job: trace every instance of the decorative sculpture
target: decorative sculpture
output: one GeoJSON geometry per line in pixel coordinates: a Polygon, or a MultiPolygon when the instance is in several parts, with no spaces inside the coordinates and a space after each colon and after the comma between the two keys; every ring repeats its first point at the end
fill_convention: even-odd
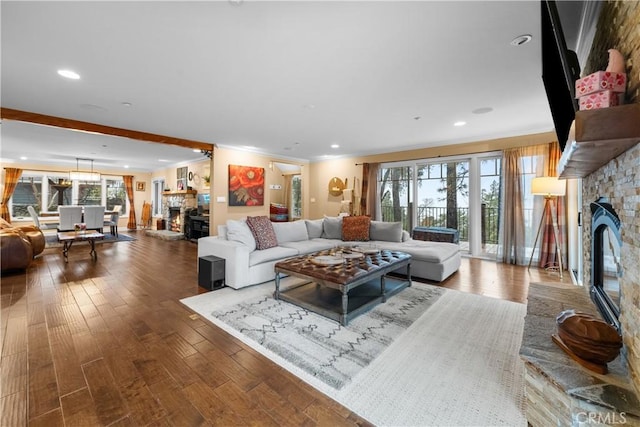
{"type": "Polygon", "coordinates": [[[559,314],[556,319],[558,334],[552,336],[553,340],[568,354],[575,360],[583,366],[596,372],[603,374],[607,373],[607,363],[615,359],[618,355],[622,346],[622,340],[616,329],[607,323],[588,314],[577,312],[573,310],[565,310],[559,314]]]}
{"type": "Polygon", "coordinates": [[[608,49],[609,57],[608,65],[606,69],[607,72],[613,72],[623,74],[625,74],[625,64],[624,59],[622,55],[618,50],[614,49],[608,49]]]}

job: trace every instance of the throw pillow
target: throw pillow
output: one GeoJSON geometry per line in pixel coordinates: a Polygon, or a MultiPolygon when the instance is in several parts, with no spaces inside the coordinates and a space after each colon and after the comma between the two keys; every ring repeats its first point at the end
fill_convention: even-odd
{"type": "Polygon", "coordinates": [[[371,221],[370,236],[371,240],[379,241],[400,242],[402,241],[402,222],[396,222],[371,221]]]}
{"type": "Polygon", "coordinates": [[[323,232],[321,237],[329,239],[333,239],[342,240],[342,217],[325,217],[323,221],[323,232]]]}
{"type": "Polygon", "coordinates": [[[342,241],[368,241],[370,232],[370,217],[366,216],[345,216],[342,220],[342,241]]]}
{"type": "Polygon", "coordinates": [[[227,240],[237,241],[241,243],[248,247],[251,252],[256,249],[256,242],[254,237],[245,220],[227,220],[227,240]]]}
{"type": "Polygon", "coordinates": [[[309,239],[318,238],[322,237],[323,229],[323,219],[319,219],[315,220],[305,220],[308,236],[309,239]]]}
{"type": "Polygon", "coordinates": [[[259,216],[253,217],[249,216],[247,219],[247,223],[256,241],[256,249],[262,250],[274,247],[278,244],[274,228],[268,216],[259,216]]]}

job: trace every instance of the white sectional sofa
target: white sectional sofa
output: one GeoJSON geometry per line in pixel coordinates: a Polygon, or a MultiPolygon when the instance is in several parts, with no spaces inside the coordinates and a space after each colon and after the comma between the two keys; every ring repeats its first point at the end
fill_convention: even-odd
{"type": "MultiPolygon", "coordinates": [[[[328,217],[323,219],[276,223],[272,223],[277,240],[277,246],[257,251],[255,238],[245,220],[229,220],[226,225],[218,226],[218,235],[198,239],[198,257],[213,255],[225,259],[225,285],[236,289],[273,280],[275,263],[283,259],[327,249],[346,244],[353,245],[363,242],[350,241],[346,242],[342,240],[342,219],[338,217],[328,217]]],[[[412,276],[440,282],[456,272],[460,265],[459,244],[413,240],[406,231],[402,230],[401,223],[371,221],[368,244],[376,244],[379,248],[406,252],[412,256],[411,271],[412,276]]],[[[407,273],[403,267],[401,273],[407,273]]]]}

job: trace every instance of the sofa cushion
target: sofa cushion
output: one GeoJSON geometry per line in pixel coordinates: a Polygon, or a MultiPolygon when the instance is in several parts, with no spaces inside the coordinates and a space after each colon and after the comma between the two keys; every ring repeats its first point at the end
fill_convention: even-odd
{"type": "Polygon", "coordinates": [[[246,223],[246,220],[227,220],[227,240],[237,241],[243,244],[248,247],[250,251],[254,251],[256,248],[256,242],[254,237],[250,229],[246,223]]]}
{"type": "Polygon", "coordinates": [[[273,247],[268,249],[255,251],[249,254],[249,267],[267,262],[276,261],[290,257],[293,257],[297,255],[297,251],[294,249],[278,246],[273,247]]]}
{"type": "Polygon", "coordinates": [[[342,241],[368,241],[370,232],[370,217],[366,216],[345,216],[342,220],[342,241]]]}
{"type": "Polygon", "coordinates": [[[309,239],[306,225],[304,221],[295,221],[291,222],[273,223],[273,228],[279,245],[286,242],[292,242],[308,240],[309,239]]]}
{"type": "Polygon", "coordinates": [[[226,224],[222,224],[217,226],[218,234],[218,238],[225,240],[227,240],[227,228],[226,224]]]}
{"type": "Polygon", "coordinates": [[[342,239],[342,217],[325,217],[323,221],[323,229],[322,238],[335,239],[342,239]]]}
{"type": "Polygon", "coordinates": [[[323,225],[324,219],[318,219],[316,220],[305,220],[305,224],[307,229],[308,237],[309,239],[320,238],[323,232],[323,225]]]}
{"type": "Polygon", "coordinates": [[[333,248],[337,245],[336,241],[325,239],[318,238],[316,239],[303,241],[291,242],[287,242],[280,244],[280,246],[289,248],[294,249],[298,252],[298,255],[303,255],[319,251],[333,248]]]}
{"type": "Polygon", "coordinates": [[[277,246],[278,243],[274,229],[268,216],[247,216],[247,224],[251,231],[255,240],[257,250],[265,250],[277,246]]]}
{"type": "Polygon", "coordinates": [[[393,242],[402,242],[402,222],[396,222],[371,221],[370,230],[370,240],[386,241],[393,242]]]}

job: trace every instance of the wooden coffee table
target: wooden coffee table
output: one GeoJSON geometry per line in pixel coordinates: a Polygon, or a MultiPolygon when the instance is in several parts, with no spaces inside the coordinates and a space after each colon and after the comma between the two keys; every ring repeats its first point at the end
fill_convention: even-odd
{"type": "Polygon", "coordinates": [[[382,250],[373,254],[364,254],[359,258],[346,258],[342,263],[333,265],[319,265],[316,258],[328,256],[334,251],[324,251],[284,260],[275,264],[275,287],[274,298],[283,300],[317,313],[346,325],[353,318],[365,312],[411,285],[410,262],[412,257],[404,252],[382,250]],[[280,278],[287,275],[309,280],[299,285],[280,292],[280,278]],[[406,266],[407,277],[405,280],[385,276],[389,272],[397,270],[406,266]]]}
{"type": "Polygon", "coordinates": [[[74,241],[88,241],[90,246],[90,255],[95,261],[97,258],[97,253],[95,250],[95,241],[104,238],[104,234],[98,232],[90,231],[80,232],[82,231],[70,231],[66,232],[58,232],[57,236],[58,240],[63,243],[63,255],[66,263],[68,261],[68,252],[74,241]]]}

